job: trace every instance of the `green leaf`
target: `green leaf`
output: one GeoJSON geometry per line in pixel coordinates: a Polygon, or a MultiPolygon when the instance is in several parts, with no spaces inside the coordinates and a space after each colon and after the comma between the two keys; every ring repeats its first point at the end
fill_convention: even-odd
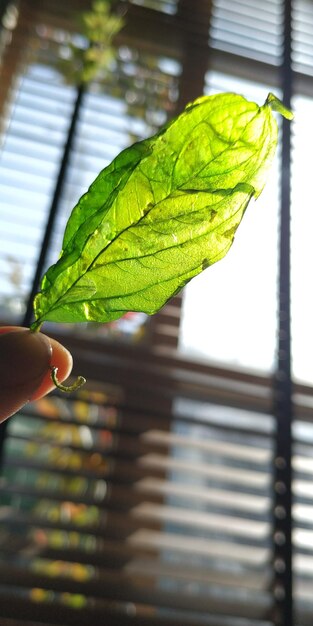
{"type": "Polygon", "coordinates": [[[200,98],[187,107],[185,111],[154,136],[123,151],[108,167],[103,170],[73,210],[66,227],[60,260],[48,270],[42,281],[41,292],[35,297],[35,330],[45,320],[61,322],[108,321],[116,319],[128,311],[142,311],[152,315],[158,310],[194,276],[223,257],[231,246],[235,233],[250,200],[261,193],[274,155],[277,142],[277,124],[271,109],[274,100],[276,109],[278,100],[271,96],[262,107],[236,94],[227,93],[200,98]]]}

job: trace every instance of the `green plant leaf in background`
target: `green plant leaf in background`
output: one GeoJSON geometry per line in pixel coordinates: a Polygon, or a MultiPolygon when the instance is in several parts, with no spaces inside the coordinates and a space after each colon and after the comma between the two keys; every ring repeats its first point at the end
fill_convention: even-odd
{"type": "Polygon", "coordinates": [[[125,150],[99,175],[71,213],[65,232],[63,246],[59,261],[49,269],[43,279],[40,292],[34,301],[35,319],[32,329],[37,330],[44,320],[59,322],[111,321],[121,316],[127,311],[141,311],[152,315],[158,310],[194,276],[225,256],[233,241],[236,230],[252,197],[256,198],[262,192],[277,144],[277,124],[272,112],[272,107],[290,119],[290,114],[272,93],[261,107],[239,95],[226,93],[200,98],[188,106],[183,113],[172,121],[156,135],[125,150]]]}
{"type": "Polygon", "coordinates": [[[100,81],[106,79],[114,71],[116,62],[116,51],[114,45],[114,40],[116,36],[125,24],[125,20],[121,15],[115,14],[112,10],[112,4],[111,0],[94,0],[90,11],[83,12],[77,17],[78,29],[81,35],[80,39],[74,38],[61,47],[60,54],[57,64],[57,68],[63,76],[67,83],[79,85],[88,83],[94,80],[100,81]]]}

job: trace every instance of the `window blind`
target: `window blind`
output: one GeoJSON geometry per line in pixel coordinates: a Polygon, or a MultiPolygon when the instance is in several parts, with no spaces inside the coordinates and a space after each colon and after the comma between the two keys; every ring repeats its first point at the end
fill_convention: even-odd
{"type": "Polygon", "coordinates": [[[295,587],[296,609],[305,611],[305,616],[300,623],[307,624],[311,618],[312,612],[312,602],[309,591],[312,583],[312,470],[311,448],[312,424],[299,419],[294,423],[294,455],[293,459],[294,469],[294,538],[295,554],[294,558],[295,576],[295,587]]]}
{"type": "Polygon", "coordinates": [[[306,0],[298,0],[294,3],[293,24],[293,38],[294,42],[293,47],[293,64],[294,70],[312,76],[312,48],[311,37],[313,26],[313,10],[312,3],[306,0]]]}
{"type": "MultiPolygon", "coordinates": [[[[115,342],[100,329],[46,328],[72,349],[77,369],[89,378],[87,390],[70,399],[55,395],[27,408],[9,422],[5,440],[1,483],[0,586],[0,614],[4,624],[94,624],[175,624],[227,626],[303,626],[312,622],[311,581],[311,459],[312,389],[298,383],[289,389],[288,367],[280,369],[282,354],[273,355],[276,329],[283,337],[281,303],[273,296],[270,314],[272,363],[262,374],[222,361],[218,366],[194,353],[193,358],[177,351],[182,296],[178,296],[138,332],[139,342],[115,342]],[[288,541],[291,524],[288,499],[291,483],[293,491],[293,570],[288,541]],[[294,416],[285,410],[292,395],[294,416]],[[292,456],[293,482],[287,471],[292,456]]],[[[287,56],[286,24],[292,27],[292,52],[290,60],[294,108],[309,111],[305,123],[298,116],[294,128],[292,256],[300,268],[302,285],[304,268],[302,255],[303,229],[309,234],[307,202],[301,202],[303,137],[308,137],[312,94],[310,54],[311,2],[226,2],[153,2],[121,3],[127,10],[126,27],[117,40],[116,72],[105,84],[94,84],[84,92],[58,203],[58,211],[45,263],[55,261],[68,212],[99,170],[125,145],[150,134],[189,100],[204,92],[235,90],[254,98],[267,89],[279,94],[287,56]]],[[[90,3],[78,0],[70,7],[57,2],[29,2],[9,3],[1,33],[1,233],[1,321],[19,321],[25,307],[77,97],[76,87],[65,84],[55,64],[60,55],[66,58],[68,43],[79,36],[74,17],[90,3]]],[[[276,231],[281,225],[278,209],[271,230],[273,258],[267,236],[263,245],[270,275],[281,282],[283,271],[277,271],[276,231]]],[[[277,176],[267,202],[280,204],[282,163],[287,164],[284,142],[277,163],[277,176]]],[[[309,323],[297,358],[302,368],[310,340],[309,323]]],[[[292,287],[296,302],[304,302],[299,287],[299,273],[294,273],[292,287]]],[[[222,338],[213,319],[203,332],[222,338]]],[[[264,318],[254,328],[262,341],[264,318]]],[[[297,333],[303,321],[300,303],[297,314],[297,333]]],[[[250,349],[260,354],[252,334],[250,349]]],[[[259,284],[262,278],[262,270],[251,279],[259,284]]],[[[245,347],[239,343],[237,354],[242,355],[245,347]]],[[[262,299],[266,311],[268,296],[262,299]]]]}
{"type": "MultiPolygon", "coordinates": [[[[91,353],[91,340],[72,340],[69,345],[80,364],[90,372],[89,387],[70,399],[56,394],[27,407],[9,422],[1,481],[0,585],[0,614],[19,623],[66,624],[86,623],[131,624],[275,624],[275,597],[273,593],[273,511],[275,499],[272,483],[276,431],[275,420],[271,413],[271,387],[266,377],[230,375],[226,378],[223,370],[141,350],[138,359],[138,350],[113,346],[104,355],[100,345],[91,353]]],[[[311,473],[312,403],[309,389],[298,388],[294,432],[294,533],[296,598],[299,624],[309,624],[313,612],[310,597],[311,555],[311,473]]]]}
{"type": "Polygon", "coordinates": [[[110,623],[228,624],[232,618],[241,625],[247,620],[256,625],[271,623],[272,600],[270,591],[272,550],[271,529],[271,466],[273,454],[274,420],[265,412],[267,391],[263,381],[250,380],[247,385],[263,404],[262,413],[220,405],[208,383],[219,376],[205,373],[201,384],[195,379],[196,396],[202,395],[202,400],[194,399],[192,366],[182,368],[170,359],[156,356],[149,363],[142,358],[128,384],[120,383],[124,371],[127,376],[126,356],[120,355],[115,365],[103,363],[99,352],[101,371],[110,368],[110,385],[98,385],[70,400],[55,396],[28,407],[9,424],[1,485],[1,538],[2,570],[0,592],[8,615],[17,619],[32,614],[44,623],[54,623],[57,615],[61,623],[75,623],[79,614],[79,622],[110,623]]]}
{"type": "Polygon", "coordinates": [[[158,11],[160,11],[166,14],[175,14],[177,10],[178,0],[131,0],[131,4],[132,3],[136,5],[148,8],[158,11]]]}
{"type": "Polygon", "coordinates": [[[268,0],[261,4],[256,1],[239,1],[234,3],[229,0],[214,0],[213,5],[210,34],[212,47],[218,49],[230,52],[245,57],[274,65],[278,65],[280,61],[282,50],[283,3],[279,0],[268,0]]]}

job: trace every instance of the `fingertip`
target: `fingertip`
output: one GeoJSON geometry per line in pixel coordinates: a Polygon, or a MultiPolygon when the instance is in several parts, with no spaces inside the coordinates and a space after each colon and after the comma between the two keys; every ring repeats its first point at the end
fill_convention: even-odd
{"type": "Polygon", "coordinates": [[[58,379],[62,382],[68,377],[72,369],[72,356],[66,348],[55,340],[39,332],[35,333],[24,327],[2,326],[0,330],[0,422],[12,415],[29,401],[40,398],[55,388],[51,375],[51,367],[58,367],[58,379]]]}
{"type": "Polygon", "coordinates": [[[2,327],[0,330],[0,421],[11,415],[28,402],[33,393],[38,389],[50,368],[52,350],[49,338],[39,333],[34,334],[27,329],[19,327],[2,327]]]}

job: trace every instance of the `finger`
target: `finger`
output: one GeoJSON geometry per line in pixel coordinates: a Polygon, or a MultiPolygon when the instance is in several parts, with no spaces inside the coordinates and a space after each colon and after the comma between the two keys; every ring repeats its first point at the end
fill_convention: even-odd
{"type": "Polygon", "coordinates": [[[40,333],[32,333],[28,329],[17,327],[1,327],[0,332],[0,421],[10,416],[30,400],[43,396],[54,388],[51,378],[51,364],[59,368],[59,377],[62,381],[69,375],[72,365],[72,358],[66,349],[57,342],[40,333]]]}

